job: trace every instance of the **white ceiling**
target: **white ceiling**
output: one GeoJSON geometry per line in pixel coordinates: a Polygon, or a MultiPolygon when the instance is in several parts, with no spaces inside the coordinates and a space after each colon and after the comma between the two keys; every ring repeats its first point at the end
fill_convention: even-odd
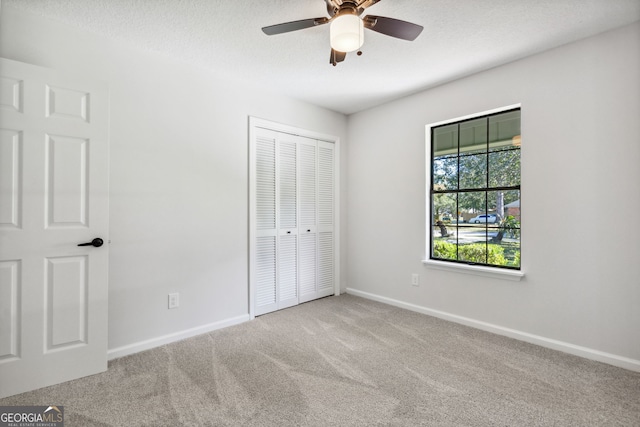
{"type": "Polygon", "coordinates": [[[364,13],[405,20],[424,26],[422,33],[413,43],[366,30],[362,56],[348,54],[346,60],[334,67],[329,64],[329,25],[269,37],[262,33],[261,27],[295,20],[327,16],[325,0],[2,0],[2,7],[13,7],[86,29],[110,38],[122,40],[132,45],[207,67],[217,76],[257,85],[346,114],[355,112],[541,51],[640,20],[640,0],[382,0],[364,13]]]}

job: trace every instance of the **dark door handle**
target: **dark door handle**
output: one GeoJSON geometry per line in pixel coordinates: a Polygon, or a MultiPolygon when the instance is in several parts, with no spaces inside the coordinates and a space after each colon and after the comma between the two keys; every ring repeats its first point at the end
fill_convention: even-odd
{"type": "Polygon", "coordinates": [[[90,246],[99,247],[103,245],[104,243],[103,239],[99,238],[95,238],[90,242],[83,243],[76,245],[79,246],[90,246]]]}

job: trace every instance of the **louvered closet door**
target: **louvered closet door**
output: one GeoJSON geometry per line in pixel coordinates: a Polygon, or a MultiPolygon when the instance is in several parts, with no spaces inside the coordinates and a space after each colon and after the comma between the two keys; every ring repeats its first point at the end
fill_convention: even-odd
{"type": "Polygon", "coordinates": [[[278,309],[284,308],[298,304],[298,198],[297,165],[298,137],[285,134],[278,134],[277,153],[278,162],[276,171],[277,175],[278,191],[277,217],[278,221],[278,284],[277,289],[278,309]]]}
{"type": "Polygon", "coordinates": [[[300,198],[300,224],[299,233],[300,239],[299,254],[300,276],[299,280],[300,302],[305,302],[317,298],[317,204],[317,142],[313,140],[305,140],[300,143],[299,152],[299,176],[300,198]]]}
{"type": "Polygon", "coordinates": [[[318,141],[318,155],[317,170],[318,188],[318,245],[317,290],[316,299],[334,294],[335,286],[335,243],[334,239],[335,235],[335,174],[334,170],[335,160],[335,144],[322,141],[318,141]]]}
{"type": "Polygon", "coordinates": [[[252,229],[251,278],[254,291],[253,315],[259,315],[307,301],[334,294],[334,218],[335,214],[334,201],[334,144],[255,127],[252,154],[252,181],[255,194],[252,210],[252,229]]]}
{"type": "Polygon", "coordinates": [[[298,153],[301,137],[261,129],[256,135],[255,148],[255,180],[256,198],[255,202],[256,228],[255,257],[255,314],[258,315],[299,304],[299,267],[298,254],[299,250],[298,231],[298,153]]]}
{"type": "Polygon", "coordinates": [[[277,270],[276,266],[277,256],[276,200],[276,146],[277,132],[262,130],[255,137],[254,155],[255,185],[255,238],[254,261],[255,311],[256,315],[263,314],[277,309],[277,270]]]}
{"type": "Polygon", "coordinates": [[[321,141],[311,141],[300,145],[300,227],[299,231],[300,241],[299,253],[300,265],[300,303],[334,294],[334,185],[334,144],[321,141]]]}

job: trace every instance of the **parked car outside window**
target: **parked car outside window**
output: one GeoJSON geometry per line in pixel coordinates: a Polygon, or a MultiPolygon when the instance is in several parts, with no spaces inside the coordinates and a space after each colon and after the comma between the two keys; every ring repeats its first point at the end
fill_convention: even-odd
{"type": "Polygon", "coordinates": [[[469,223],[496,223],[498,217],[494,214],[489,214],[487,215],[479,215],[469,220],[469,223]]]}

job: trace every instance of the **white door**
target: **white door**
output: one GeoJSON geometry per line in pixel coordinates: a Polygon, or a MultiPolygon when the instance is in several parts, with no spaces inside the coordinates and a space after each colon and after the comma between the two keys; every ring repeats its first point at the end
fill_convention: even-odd
{"type": "Polygon", "coordinates": [[[104,371],[107,367],[108,225],[108,90],[106,85],[63,76],[51,70],[0,58],[0,398],[104,371]],[[77,246],[92,241],[97,245],[77,246]]]}

